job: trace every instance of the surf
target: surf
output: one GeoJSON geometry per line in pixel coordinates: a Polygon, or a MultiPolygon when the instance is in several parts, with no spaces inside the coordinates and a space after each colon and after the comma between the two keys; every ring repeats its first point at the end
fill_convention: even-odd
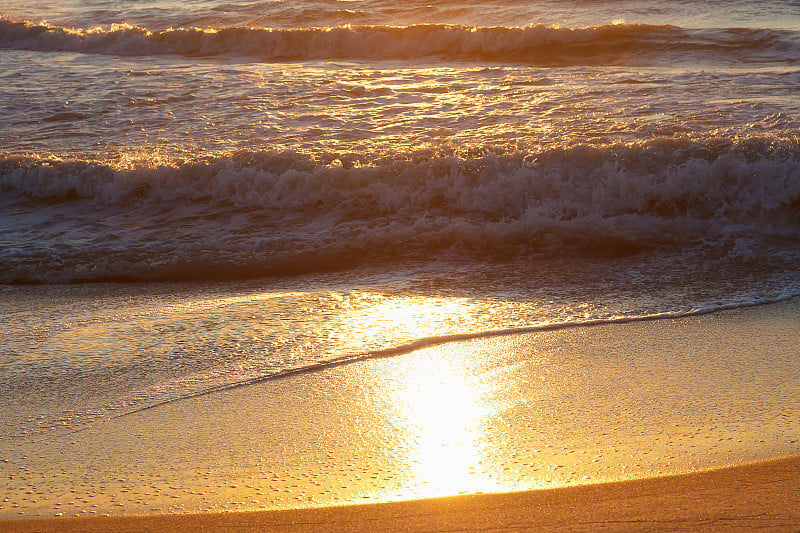
{"type": "Polygon", "coordinates": [[[473,260],[515,260],[525,257],[621,257],[645,252],[672,255],[699,248],[756,256],[769,252],[771,242],[792,246],[800,226],[800,148],[797,141],[755,137],[745,140],[716,139],[701,142],[662,139],[644,143],[570,147],[549,150],[473,157],[438,156],[417,160],[402,157],[364,165],[325,164],[305,154],[260,152],[234,154],[207,161],[126,169],[90,161],[7,158],[0,162],[0,187],[6,212],[7,237],[18,244],[1,256],[2,282],[129,281],[196,279],[234,279],[336,270],[352,265],[414,260],[430,261],[445,257],[473,260]],[[69,239],[55,220],[69,221],[69,239]],[[38,228],[35,242],[26,238],[32,226],[38,228]]]}
{"type": "Polygon", "coordinates": [[[201,58],[238,57],[273,62],[287,61],[348,59],[365,60],[448,60],[490,62],[508,62],[531,65],[558,66],[579,65],[652,64],[674,61],[714,60],[755,62],[762,61],[797,64],[800,47],[800,33],[789,30],[752,29],[712,29],[694,30],[668,25],[619,23],[575,28],[537,24],[520,27],[493,26],[489,27],[442,24],[415,24],[407,26],[374,25],[296,28],[256,28],[236,26],[216,28],[181,27],[158,30],[122,23],[105,27],[77,28],[1,18],[0,23],[0,48],[56,52],[74,52],[131,56],[182,55],[201,58]]]}

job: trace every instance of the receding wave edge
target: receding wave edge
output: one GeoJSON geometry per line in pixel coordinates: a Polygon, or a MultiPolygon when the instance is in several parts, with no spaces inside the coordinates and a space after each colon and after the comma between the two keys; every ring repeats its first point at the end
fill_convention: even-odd
{"type": "MultiPolygon", "coordinates": [[[[800,293],[788,293],[775,298],[724,304],[685,311],[666,312],[643,316],[620,317],[616,318],[540,325],[428,337],[393,347],[340,357],[320,362],[208,388],[161,401],[103,419],[99,423],[121,418],[170,404],[191,399],[224,392],[275,380],[322,371],[337,367],[375,359],[395,357],[423,349],[454,342],[482,339],[495,337],[536,333],[603,326],[686,318],[711,314],[723,311],[742,309],[787,301],[800,296],[800,293]]],[[[62,437],[83,431],[94,426],[96,422],[60,435],[62,437]]]]}

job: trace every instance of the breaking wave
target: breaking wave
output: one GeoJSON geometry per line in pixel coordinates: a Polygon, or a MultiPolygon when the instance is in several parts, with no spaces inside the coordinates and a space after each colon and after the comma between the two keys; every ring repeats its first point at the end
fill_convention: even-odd
{"type": "Polygon", "coordinates": [[[668,25],[631,24],[614,24],[582,28],[551,27],[540,24],[521,27],[477,27],[437,24],[421,24],[401,27],[380,25],[321,28],[284,29],[233,27],[219,29],[177,28],[155,31],[132,25],[120,24],[105,28],[82,29],[0,19],[0,47],[44,51],[65,51],[135,56],[178,54],[203,57],[224,56],[244,57],[267,61],[321,59],[397,59],[440,58],[470,61],[507,61],[531,64],[634,64],[674,60],[773,61],[797,63],[800,49],[800,37],[797,32],[786,30],[742,29],[690,30],[668,25]]]}
{"type": "Polygon", "coordinates": [[[757,138],[737,142],[661,140],[641,144],[598,147],[579,146],[543,152],[461,158],[452,156],[393,160],[371,165],[324,164],[296,153],[249,153],[155,168],[117,169],[94,162],[9,159],[0,162],[0,184],[6,221],[5,246],[0,247],[0,281],[5,283],[104,280],[229,279],[341,269],[374,262],[463,258],[474,260],[503,260],[523,257],[584,255],[617,257],[644,251],[679,250],[693,246],[726,248],[730,253],[755,254],[770,238],[796,242],[800,229],[800,141],[757,138]]]}

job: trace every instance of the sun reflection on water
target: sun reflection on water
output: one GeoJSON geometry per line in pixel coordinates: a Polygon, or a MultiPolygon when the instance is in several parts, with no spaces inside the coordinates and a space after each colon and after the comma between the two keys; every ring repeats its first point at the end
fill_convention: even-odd
{"type": "MultiPolygon", "coordinates": [[[[396,441],[401,449],[395,451],[405,465],[405,497],[412,498],[510,490],[512,486],[485,465],[488,455],[490,419],[502,405],[495,397],[497,385],[481,360],[459,343],[450,343],[444,346],[428,348],[388,366],[389,373],[368,377],[375,382],[375,394],[381,396],[386,422],[398,432],[396,441]]],[[[420,300],[391,300],[373,308],[370,313],[373,325],[392,320],[402,330],[418,326],[421,336],[432,333],[431,326],[448,322],[447,315],[455,316],[464,311],[456,300],[420,300]]]]}
{"type": "Polygon", "coordinates": [[[484,446],[483,431],[483,421],[491,412],[491,407],[485,397],[487,390],[486,385],[477,383],[474,375],[450,361],[428,360],[424,368],[417,368],[415,373],[406,375],[393,396],[397,417],[404,421],[409,443],[408,456],[411,476],[409,490],[420,492],[425,496],[437,494],[451,494],[495,489],[495,484],[489,479],[482,478],[478,473],[484,446]]]}
{"type": "Polygon", "coordinates": [[[350,327],[360,328],[365,336],[384,336],[388,333],[397,333],[412,339],[416,339],[456,332],[460,325],[471,322],[470,312],[473,312],[474,303],[465,298],[388,297],[384,295],[365,293],[354,300],[363,307],[352,312],[350,327]]]}

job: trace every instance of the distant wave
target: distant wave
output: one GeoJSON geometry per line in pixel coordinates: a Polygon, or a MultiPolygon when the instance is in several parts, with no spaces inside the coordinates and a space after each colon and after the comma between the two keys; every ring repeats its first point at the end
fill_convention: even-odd
{"type": "Polygon", "coordinates": [[[738,61],[780,61],[794,63],[800,62],[800,37],[796,31],[758,29],[689,30],[667,25],[618,24],[584,28],[549,27],[541,24],[522,27],[472,27],[455,25],[429,24],[401,27],[380,25],[293,29],[267,29],[232,27],[215,30],[195,28],[181,28],[156,31],[124,24],[92,29],[70,28],[0,19],[0,47],[44,51],[65,51],[136,56],[175,54],[206,57],[221,56],[245,57],[268,61],[318,59],[410,59],[439,57],[452,60],[507,61],[531,64],[615,64],[663,62],[676,59],[738,61]]]}
{"type": "Polygon", "coordinates": [[[366,262],[425,260],[438,257],[458,257],[485,260],[537,256],[588,255],[613,257],[648,250],[666,250],[698,245],[732,247],[735,254],[755,254],[768,239],[787,239],[795,244],[800,233],[800,140],[751,139],[701,142],[662,140],[636,145],[614,145],[601,148],[582,146],[529,154],[493,155],[472,158],[440,157],[419,160],[399,159],[372,166],[325,165],[294,153],[246,153],[207,162],[189,162],[175,166],[121,170],[87,161],[0,160],[0,189],[4,211],[4,245],[0,246],[0,282],[57,282],[81,280],[226,279],[350,268],[366,262]]]}

